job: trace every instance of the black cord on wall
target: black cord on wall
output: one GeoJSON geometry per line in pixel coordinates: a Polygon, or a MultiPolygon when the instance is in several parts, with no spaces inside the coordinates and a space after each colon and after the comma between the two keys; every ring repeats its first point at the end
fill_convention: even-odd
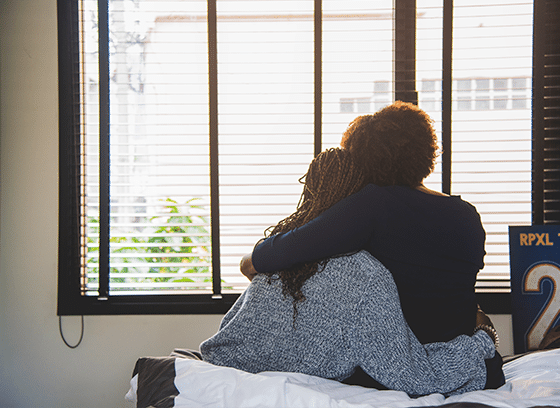
{"type": "Polygon", "coordinates": [[[84,317],[82,314],[81,319],[81,332],[80,337],[77,343],[74,345],[69,344],[67,340],[65,338],[62,329],[62,316],[59,316],[59,331],[62,339],[67,347],[74,349],[78,347],[81,343],[83,339],[84,333],[84,317]]]}

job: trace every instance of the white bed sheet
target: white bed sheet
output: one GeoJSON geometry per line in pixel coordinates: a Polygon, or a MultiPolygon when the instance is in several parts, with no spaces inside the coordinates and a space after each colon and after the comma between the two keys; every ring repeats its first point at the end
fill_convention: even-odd
{"type": "MultiPolygon", "coordinates": [[[[354,386],[345,385],[338,382],[302,374],[271,372],[252,374],[231,368],[219,367],[205,362],[178,358],[175,362],[175,385],[180,394],[175,398],[175,407],[266,408],[288,407],[292,408],[374,408],[389,407],[400,408],[426,406],[435,406],[452,403],[467,402],[484,404],[501,408],[523,408],[539,406],[560,406],[560,349],[556,349],[527,355],[503,365],[507,383],[497,390],[483,390],[445,398],[440,393],[413,399],[403,392],[393,391],[381,391],[354,386]]],[[[134,402],[137,386],[133,377],[127,399],[134,402]]]]}

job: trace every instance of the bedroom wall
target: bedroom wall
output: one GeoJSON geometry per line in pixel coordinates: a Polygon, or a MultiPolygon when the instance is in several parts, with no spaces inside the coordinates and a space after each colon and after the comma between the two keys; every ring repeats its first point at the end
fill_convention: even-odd
{"type": "MultiPolygon", "coordinates": [[[[142,355],[167,355],[174,347],[197,348],[200,342],[214,333],[222,316],[86,316],[84,341],[76,350],[66,347],[60,337],[56,313],[57,269],[57,197],[58,145],[56,0],[2,0],[0,4],[0,199],[0,406],[5,407],[81,407],[128,407],[124,399],[135,360],[142,355]]],[[[503,352],[511,353],[511,320],[509,316],[496,316],[495,320],[502,336],[503,352]]],[[[64,332],[71,344],[79,339],[80,323],[78,317],[67,317],[63,319],[64,332]]]]}

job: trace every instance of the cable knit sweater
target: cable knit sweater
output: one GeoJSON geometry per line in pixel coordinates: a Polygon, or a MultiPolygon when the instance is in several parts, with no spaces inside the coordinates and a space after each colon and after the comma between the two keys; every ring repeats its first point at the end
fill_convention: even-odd
{"type": "Polygon", "coordinates": [[[274,274],[270,283],[268,276],[259,274],[222,320],[219,331],[212,337],[201,344],[200,349],[204,360],[217,365],[232,367],[253,373],[268,371],[296,372],[339,380],[349,377],[359,365],[372,378],[390,389],[404,391],[413,396],[441,393],[447,396],[484,388],[486,378],[484,359],[494,356],[494,345],[486,333],[480,331],[471,337],[462,335],[449,342],[421,345],[406,323],[401,310],[396,286],[390,272],[365,250],[352,255],[331,259],[324,269],[305,282],[303,290],[307,300],[299,304],[297,318],[294,324],[292,299],[282,296],[281,283],[274,274]]]}

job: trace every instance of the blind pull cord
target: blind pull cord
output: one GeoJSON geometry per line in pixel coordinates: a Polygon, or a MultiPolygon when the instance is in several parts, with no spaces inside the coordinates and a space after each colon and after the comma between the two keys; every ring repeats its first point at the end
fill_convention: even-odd
{"type": "Polygon", "coordinates": [[[81,343],[83,339],[84,333],[84,317],[82,314],[81,319],[81,332],[80,337],[77,343],[74,345],[69,344],[67,340],[65,339],[62,328],[62,316],[59,316],[59,331],[62,339],[67,347],[74,349],[78,347],[81,343]]]}

